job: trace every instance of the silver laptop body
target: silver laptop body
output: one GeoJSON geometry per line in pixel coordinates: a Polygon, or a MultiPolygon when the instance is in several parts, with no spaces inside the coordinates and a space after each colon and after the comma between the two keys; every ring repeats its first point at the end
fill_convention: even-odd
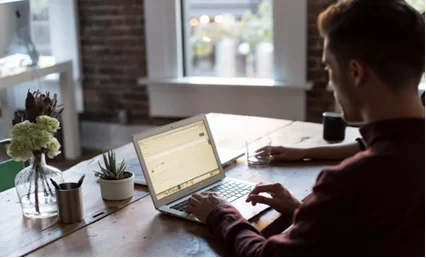
{"type": "Polygon", "coordinates": [[[205,115],[201,114],[193,117],[137,134],[133,135],[133,141],[155,208],[161,212],[186,219],[199,222],[192,214],[185,213],[185,209],[181,210],[176,209],[176,205],[188,199],[195,193],[201,193],[213,188],[226,190],[229,185],[234,190],[221,193],[248,220],[269,207],[261,204],[254,206],[245,202],[248,194],[256,184],[226,177],[205,115]]]}

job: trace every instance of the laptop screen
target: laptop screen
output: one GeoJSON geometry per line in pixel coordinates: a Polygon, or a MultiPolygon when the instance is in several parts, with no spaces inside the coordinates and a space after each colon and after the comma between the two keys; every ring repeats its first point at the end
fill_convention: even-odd
{"type": "Polygon", "coordinates": [[[186,188],[203,181],[220,173],[218,165],[207,131],[204,121],[200,121],[153,136],[138,141],[138,144],[145,161],[154,192],[158,200],[170,195],[174,194],[186,188]]]}

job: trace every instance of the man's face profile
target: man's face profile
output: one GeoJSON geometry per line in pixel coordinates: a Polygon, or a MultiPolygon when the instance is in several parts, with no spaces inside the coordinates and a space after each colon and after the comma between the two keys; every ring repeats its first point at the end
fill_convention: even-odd
{"type": "Polygon", "coordinates": [[[333,87],[334,91],[334,96],[337,103],[341,111],[343,119],[348,122],[361,122],[362,120],[360,113],[359,106],[355,90],[354,84],[351,80],[349,74],[348,67],[342,67],[339,63],[335,55],[329,50],[328,43],[327,39],[324,40],[323,61],[324,65],[329,74],[329,84],[333,87]]]}

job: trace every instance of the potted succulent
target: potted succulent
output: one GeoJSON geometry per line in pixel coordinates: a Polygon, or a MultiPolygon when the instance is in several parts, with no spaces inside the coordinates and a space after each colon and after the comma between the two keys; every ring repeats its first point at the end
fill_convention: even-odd
{"type": "Polygon", "coordinates": [[[100,185],[102,198],[106,200],[123,200],[129,198],[133,196],[134,188],[134,174],[125,170],[126,166],[124,158],[119,166],[116,162],[116,155],[114,151],[111,150],[103,154],[104,167],[98,162],[99,167],[101,171],[95,171],[95,176],[99,177],[99,181],[100,185]]]}

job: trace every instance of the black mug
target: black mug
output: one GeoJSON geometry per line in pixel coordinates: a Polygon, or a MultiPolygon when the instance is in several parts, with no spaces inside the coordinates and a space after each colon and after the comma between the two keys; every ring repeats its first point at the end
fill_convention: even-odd
{"type": "Polygon", "coordinates": [[[327,141],[343,141],[345,138],[346,123],[343,119],[340,113],[336,112],[324,112],[323,115],[323,139],[327,141]]]}

